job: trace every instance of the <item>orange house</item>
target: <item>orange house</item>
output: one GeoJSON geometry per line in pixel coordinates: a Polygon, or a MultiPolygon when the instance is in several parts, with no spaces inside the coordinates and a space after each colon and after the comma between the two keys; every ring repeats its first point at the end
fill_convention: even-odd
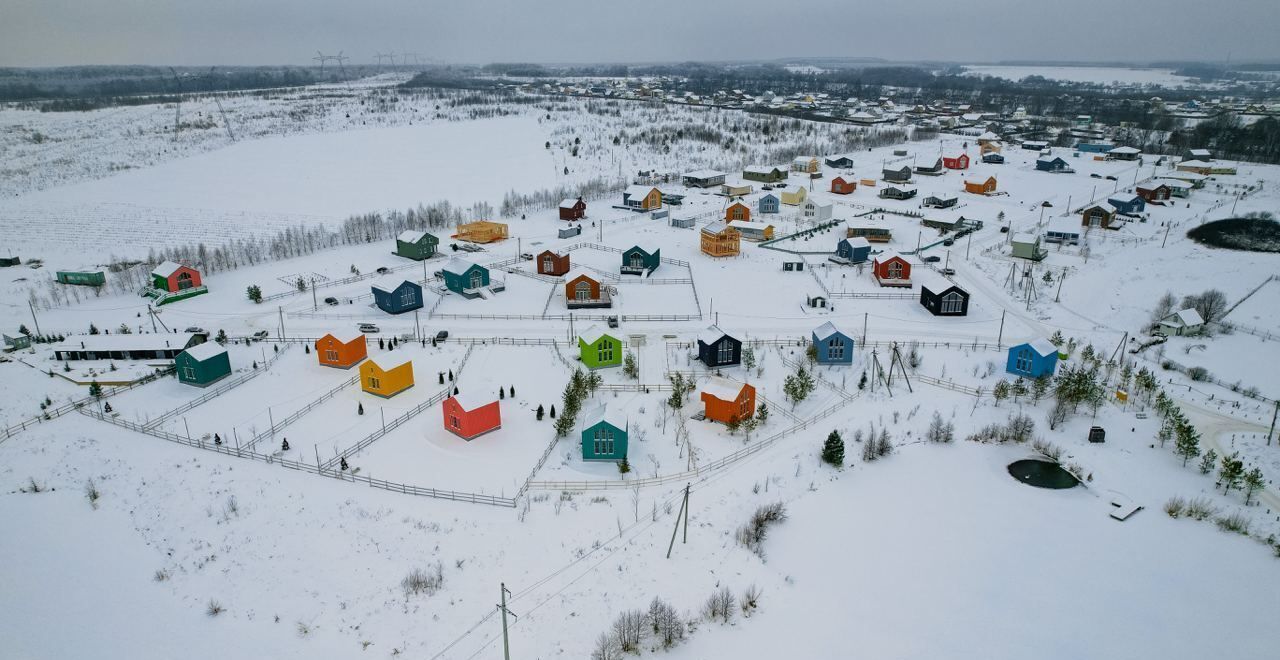
{"type": "Polygon", "coordinates": [[[882,287],[903,287],[912,288],[911,273],[911,264],[902,257],[891,252],[884,252],[873,259],[873,276],[882,287]]]}
{"type": "Polygon", "coordinates": [[[316,341],[314,346],[319,365],[347,369],[359,363],[367,357],[367,348],[365,334],[353,330],[344,332],[329,333],[316,341]]]}
{"type": "Polygon", "coordinates": [[[830,192],[837,194],[851,194],[856,190],[857,182],[852,178],[846,179],[840,175],[832,179],[831,184],[830,192]]]}
{"type": "Polygon", "coordinates": [[[506,239],[508,235],[508,226],[504,223],[481,220],[473,222],[459,224],[456,232],[450,238],[476,243],[488,243],[506,239]]]}
{"type": "Polygon", "coordinates": [[[494,399],[489,395],[480,395],[470,391],[448,397],[442,405],[444,428],[449,431],[468,441],[484,433],[501,428],[501,418],[499,401],[494,399]]]}
{"type": "Polygon", "coordinates": [[[562,255],[550,250],[546,250],[536,256],[537,273],[542,275],[559,276],[569,272],[570,268],[570,258],[568,252],[562,255]]]}
{"type": "Polygon", "coordinates": [[[997,188],[997,181],[994,176],[990,176],[984,181],[979,182],[975,181],[965,181],[964,188],[966,192],[970,193],[986,195],[996,192],[997,188]]]}
{"type": "Polygon", "coordinates": [[[752,385],[733,381],[720,377],[712,376],[703,388],[700,397],[704,404],[706,419],[723,423],[739,422],[754,415],[756,392],[752,385]]]}
{"type": "Polygon", "coordinates": [[[741,202],[735,202],[726,209],[725,218],[726,222],[737,221],[750,221],[751,213],[749,207],[741,202]]]}

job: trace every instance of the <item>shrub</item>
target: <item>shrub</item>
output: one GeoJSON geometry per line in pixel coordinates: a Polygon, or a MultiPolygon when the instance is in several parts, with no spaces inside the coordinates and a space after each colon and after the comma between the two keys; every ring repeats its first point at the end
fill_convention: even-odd
{"type": "Polygon", "coordinates": [[[86,485],[85,490],[86,497],[90,503],[93,509],[97,509],[101,494],[93,479],[89,479],[86,485]]]}
{"type": "Polygon", "coordinates": [[[219,601],[211,599],[207,604],[206,609],[206,614],[211,617],[216,617],[225,611],[224,607],[220,603],[219,601]]]}
{"type": "Polygon", "coordinates": [[[683,639],[686,633],[686,627],[684,621],[674,607],[656,596],[651,603],[646,618],[654,633],[664,648],[670,648],[683,639]]]}
{"type": "Polygon", "coordinates": [[[1191,500],[1187,503],[1186,510],[1186,515],[1191,518],[1202,521],[1211,517],[1217,513],[1218,509],[1209,499],[1200,497],[1191,500]]]}
{"type": "Polygon", "coordinates": [[[719,619],[726,623],[732,618],[736,600],[730,589],[726,586],[722,586],[708,598],[704,606],[704,612],[708,619],[713,621],[719,619]]]}
{"type": "Polygon", "coordinates": [[[785,505],[781,502],[777,502],[759,506],[747,523],[737,530],[737,541],[763,559],[763,543],[767,535],[769,527],[775,524],[786,520],[785,505]]]}
{"type": "Polygon", "coordinates": [[[433,595],[443,586],[442,564],[437,562],[427,569],[415,568],[402,580],[401,584],[406,597],[422,593],[433,595]]]}
{"type": "Polygon", "coordinates": [[[1173,496],[1164,504],[1164,511],[1172,518],[1177,519],[1182,515],[1187,505],[1185,499],[1179,496],[1173,496]]]}
{"type": "Polygon", "coordinates": [[[757,608],[761,593],[760,587],[752,583],[743,594],[741,601],[741,608],[744,616],[749,616],[751,612],[757,608]]]}
{"type": "Polygon", "coordinates": [[[1186,370],[1186,374],[1192,381],[1206,381],[1209,377],[1209,372],[1206,368],[1195,366],[1197,367],[1191,367],[1186,370]]]}
{"type": "Polygon", "coordinates": [[[1217,517],[1214,521],[1218,528],[1224,531],[1234,532],[1245,535],[1248,535],[1251,520],[1238,512],[1227,515],[1217,517]]]}

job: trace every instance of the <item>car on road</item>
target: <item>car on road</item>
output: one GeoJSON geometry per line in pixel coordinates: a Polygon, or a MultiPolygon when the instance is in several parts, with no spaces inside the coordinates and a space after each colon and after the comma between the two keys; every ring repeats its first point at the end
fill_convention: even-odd
{"type": "Polygon", "coordinates": [[[251,338],[255,341],[261,341],[269,337],[269,331],[265,330],[260,330],[253,333],[251,338]]]}
{"type": "Polygon", "coordinates": [[[928,263],[936,263],[941,261],[941,257],[934,255],[929,256],[925,257],[924,261],[928,263]]]}
{"type": "Polygon", "coordinates": [[[1091,173],[1090,176],[1092,178],[1102,178],[1102,176],[1100,174],[1096,173],[1091,173]]]}
{"type": "Polygon", "coordinates": [[[948,238],[943,241],[943,245],[949,247],[954,245],[954,239],[948,238]]]}
{"type": "Polygon", "coordinates": [[[384,266],[381,266],[376,269],[377,274],[386,274],[389,272],[389,268],[384,266]]]}
{"type": "Polygon", "coordinates": [[[184,332],[188,333],[207,334],[206,330],[200,327],[196,326],[192,326],[186,328],[184,332]]]}
{"type": "Polygon", "coordinates": [[[1000,228],[1000,232],[1003,233],[1008,233],[1010,230],[1009,226],[1005,225],[1007,226],[1001,226],[1000,228]]]}
{"type": "Polygon", "coordinates": [[[607,324],[609,328],[619,328],[619,320],[617,316],[610,316],[607,320],[607,324]]]}
{"type": "Polygon", "coordinates": [[[1112,175],[1108,175],[1104,178],[1107,180],[1113,181],[1117,181],[1117,177],[1116,177],[1112,175]]]}
{"type": "Polygon", "coordinates": [[[375,333],[380,332],[380,328],[376,324],[370,323],[361,323],[357,326],[359,331],[365,333],[375,333]]]}
{"type": "Polygon", "coordinates": [[[339,300],[335,297],[331,296],[325,298],[324,301],[327,305],[334,306],[339,305],[339,300]]]}
{"type": "Polygon", "coordinates": [[[945,276],[954,276],[956,271],[952,268],[944,268],[940,270],[941,274],[945,276]]]}
{"type": "Polygon", "coordinates": [[[523,253],[520,255],[523,260],[530,261],[534,260],[534,255],[530,253],[523,253]]]}
{"type": "Polygon", "coordinates": [[[436,333],[435,338],[437,342],[441,342],[446,340],[449,336],[449,332],[446,330],[441,330],[436,333]]]}

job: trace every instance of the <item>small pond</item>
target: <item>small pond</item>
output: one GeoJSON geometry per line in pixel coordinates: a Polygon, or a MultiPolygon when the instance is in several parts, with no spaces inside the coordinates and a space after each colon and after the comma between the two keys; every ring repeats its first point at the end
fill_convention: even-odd
{"type": "Polygon", "coordinates": [[[1071,488],[1078,485],[1079,481],[1065,469],[1053,462],[1035,459],[1024,459],[1008,464],[1008,471],[1014,478],[1023,483],[1042,488],[1059,489],[1071,488]]]}

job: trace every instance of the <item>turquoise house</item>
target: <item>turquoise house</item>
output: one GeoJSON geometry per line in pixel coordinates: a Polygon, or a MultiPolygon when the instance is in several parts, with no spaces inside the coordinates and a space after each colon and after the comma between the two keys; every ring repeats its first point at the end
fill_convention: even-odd
{"type": "Polygon", "coordinates": [[[628,420],[623,416],[610,412],[605,403],[585,414],[581,434],[583,461],[621,461],[627,458],[628,442],[628,420]]]}
{"type": "Polygon", "coordinates": [[[458,257],[454,257],[441,269],[441,274],[447,289],[467,297],[475,297],[479,295],[482,288],[490,285],[490,274],[487,268],[480,265],[458,257]]]}
{"type": "Polygon", "coordinates": [[[628,274],[643,275],[650,274],[658,268],[661,262],[660,249],[649,252],[638,246],[633,246],[622,253],[622,261],[620,269],[620,274],[628,274]]]}
{"type": "Polygon", "coordinates": [[[816,361],[820,364],[852,364],[853,358],[854,340],[831,322],[827,322],[814,330],[811,335],[816,361]]]}

